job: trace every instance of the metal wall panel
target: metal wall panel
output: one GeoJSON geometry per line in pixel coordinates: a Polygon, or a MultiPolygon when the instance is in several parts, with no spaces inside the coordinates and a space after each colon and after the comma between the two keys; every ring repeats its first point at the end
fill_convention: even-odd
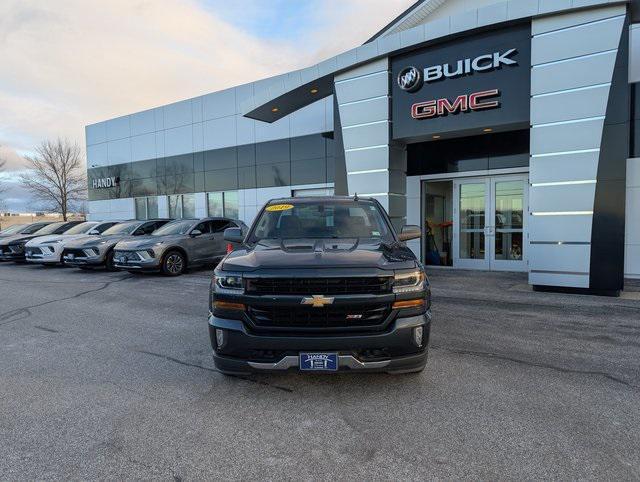
{"type": "Polygon", "coordinates": [[[565,185],[537,186],[533,185],[530,187],[529,198],[530,211],[533,213],[548,212],[558,212],[593,211],[595,188],[595,183],[591,184],[565,185]]]}
{"type": "Polygon", "coordinates": [[[531,216],[529,219],[529,239],[531,243],[548,242],[590,243],[592,226],[592,215],[575,215],[573,216],[531,216]]]}
{"type": "Polygon", "coordinates": [[[595,180],[597,175],[599,151],[595,151],[530,158],[530,182],[534,184],[538,183],[563,182],[581,180],[595,180]]]}
{"type": "Polygon", "coordinates": [[[610,84],[585,87],[578,90],[565,91],[556,93],[534,96],[531,101],[531,123],[535,125],[598,117],[604,117],[608,103],[610,84]]]}
{"type": "Polygon", "coordinates": [[[529,215],[530,269],[529,282],[534,285],[586,288],[590,288],[591,248],[595,203],[601,146],[618,48],[625,19],[623,6],[584,10],[532,20],[532,68],[530,193],[530,213],[556,213],[551,216],[529,215]]]}
{"type": "Polygon", "coordinates": [[[556,153],[590,149],[598,149],[600,146],[604,119],[597,119],[555,126],[533,127],[531,131],[531,154],[534,155],[556,153]]]}
{"type": "Polygon", "coordinates": [[[529,248],[529,263],[531,271],[546,271],[575,274],[589,274],[590,250],[590,245],[550,244],[531,244],[529,248]]]}
{"type": "Polygon", "coordinates": [[[533,37],[532,46],[532,61],[534,65],[577,57],[610,50],[617,50],[619,42],[621,29],[624,23],[624,16],[619,16],[548,33],[533,37]]]}

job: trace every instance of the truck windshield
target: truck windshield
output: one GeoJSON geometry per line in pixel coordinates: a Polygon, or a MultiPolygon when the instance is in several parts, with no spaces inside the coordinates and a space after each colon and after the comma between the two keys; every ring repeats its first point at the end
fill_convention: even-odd
{"type": "Polygon", "coordinates": [[[323,239],[369,239],[375,241],[393,242],[394,238],[390,228],[378,205],[371,201],[343,201],[339,200],[299,201],[294,200],[286,203],[272,203],[264,209],[254,226],[248,241],[254,243],[268,239],[302,239],[306,238],[323,239]]]}

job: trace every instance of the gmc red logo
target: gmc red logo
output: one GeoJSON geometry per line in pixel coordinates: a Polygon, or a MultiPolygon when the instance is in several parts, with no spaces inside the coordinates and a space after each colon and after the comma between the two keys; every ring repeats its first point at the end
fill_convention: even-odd
{"type": "Polygon", "coordinates": [[[439,99],[413,104],[411,110],[411,116],[415,119],[425,119],[463,112],[475,111],[496,108],[500,106],[500,102],[494,99],[500,96],[500,91],[497,89],[478,92],[467,95],[460,95],[452,102],[446,98],[439,99]]]}

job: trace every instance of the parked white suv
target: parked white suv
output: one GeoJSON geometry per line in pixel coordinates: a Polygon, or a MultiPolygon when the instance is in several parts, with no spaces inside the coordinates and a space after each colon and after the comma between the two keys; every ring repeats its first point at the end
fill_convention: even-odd
{"type": "Polygon", "coordinates": [[[106,222],[84,222],[75,226],[67,231],[63,234],[37,237],[26,243],[25,248],[25,255],[28,262],[41,264],[56,265],[62,263],[62,253],[65,246],[68,242],[82,237],[88,235],[101,235],[104,231],[118,223],[117,221],[110,221],[106,222]]]}

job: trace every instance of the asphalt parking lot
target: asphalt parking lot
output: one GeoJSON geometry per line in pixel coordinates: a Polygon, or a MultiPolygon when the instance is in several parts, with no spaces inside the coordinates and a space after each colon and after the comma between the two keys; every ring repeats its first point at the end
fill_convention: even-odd
{"type": "Polygon", "coordinates": [[[64,479],[145,478],[179,480],[210,478],[241,479],[636,479],[640,478],[640,298],[639,288],[632,288],[622,300],[531,292],[524,275],[451,271],[431,272],[434,295],[434,321],[428,370],[418,375],[306,375],[295,373],[232,378],[217,373],[213,367],[206,325],[208,269],[177,278],[0,264],[0,479],[64,479]]]}

